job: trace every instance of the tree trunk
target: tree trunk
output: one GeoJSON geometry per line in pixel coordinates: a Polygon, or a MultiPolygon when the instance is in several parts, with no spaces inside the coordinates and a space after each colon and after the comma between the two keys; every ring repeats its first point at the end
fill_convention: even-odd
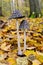
{"type": "Polygon", "coordinates": [[[2,16],[2,2],[4,1],[0,0],[0,16],[2,16]]]}
{"type": "Polygon", "coordinates": [[[40,13],[41,15],[41,8],[39,2],[41,0],[34,0],[36,11],[37,16],[39,16],[40,13]]]}
{"type": "Polygon", "coordinates": [[[0,16],[2,16],[2,7],[0,7],[0,16]]]}
{"type": "Polygon", "coordinates": [[[30,14],[33,14],[31,13],[36,11],[35,10],[34,0],[29,0],[30,8],[30,14]]]}
{"type": "Polygon", "coordinates": [[[13,12],[15,8],[14,4],[15,2],[15,0],[11,0],[11,11],[13,12]]]}
{"type": "Polygon", "coordinates": [[[38,18],[39,14],[41,14],[41,8],[39,2],[41,0],[29,0],[30,6],[30,16],[34,11],[35,13],[35,14],[38,18]]]}

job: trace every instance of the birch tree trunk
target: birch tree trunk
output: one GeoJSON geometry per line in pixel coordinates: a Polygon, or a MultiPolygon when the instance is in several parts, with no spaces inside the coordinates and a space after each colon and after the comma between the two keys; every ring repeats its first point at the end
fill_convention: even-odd
{"type": "Polygon", "coordinates": [[[15,0],[11,0],[11,11],[13,12],[15,9],[15,0]]]}

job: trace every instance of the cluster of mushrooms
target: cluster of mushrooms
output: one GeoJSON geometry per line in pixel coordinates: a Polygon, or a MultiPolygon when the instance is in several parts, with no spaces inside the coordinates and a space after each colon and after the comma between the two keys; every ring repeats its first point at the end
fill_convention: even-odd
{"type": "MultiPolygon", "coordinates": [[[[12,15],[8,18],[9,22],[11,19],[16,19],[16,22],[17,26],[16,24],[17,29],[17,33],[18,43],[17,42],[18,46],[18,55],[23,55],[23,53],[26,49],[27,48],[26,43],[26,30],[29,29],[28,23],[27,20],[25,20],[23,19],[20,24],[20,25],[19,27],[18,19],[20,19],[26,17],[22,15],[19,10],[14,10],[16,11],[13,11],[12,15]],[[24,31],[24,47],[23,51],[21,51],[20,42],[20,37],[19,30],[23,31],[22,30],[24,31]]],[[[6,24],[6,22],[4,22],[0,20],[1,21],[0,24],[0,28],[2,29],[6,24]]],[[[10,47],[12,45],[7,46],[10,47]]]]}
{"type": "Polygon", "coordinates": [[[26,17],[22,15],[19,10],[15,10],[15,12],[14,10],[12,14],[9,18],[9,20],[13,19],[17,19],[16,20],[17,27],[16,25],[17,29],[17,33],[18,41],[18,55],[23,55],[23,52],[21,51],[20,42],[20,38],[19,31],[20,29],[24,31],[24,47],[23,51],[27,50],[26,49],[26,29],[30,29],[27,27],[29,27],[27,21],[28,20],[22,20],[20,24],[20,25],[19,27],[18,20],[19,19],[26,17]]]}
{"type": "MultiPolygon", "coordinates": [[[[15,19],[16,21],[17,33],[18,44],[17,42],[18,46],[18,55],[22,55],[25,50],[27,49],[26,40],[26,30],[29,30],[30,28],[30,24],[27,23],[30,23],[26,21],[28,20],[23,19],[20,24],[20,26],[18,22],[20,18],[21,19],[26,17],[22,15],[19,10],[14,10],[10,17],[8,19],[8,24],[10,22],[11,24],[10,20],[11,22],[11,19],[15,19]],[[20,42],[20,37],[19,30],[24,31],[24,47],[23,52],[21,51],[20,42]]],[[[0,30],[2,30],[2,29],[6,24],[7,26],[7,22],[2,22],[4,21],[0,20],[0,30]]],[[[8,47],[6,48],[8,48],[12,45],[8,45],[8,47]]],[[[34,31],[33,31],[31,35],[32,37],[32,35],[34,31]]],[[[39,23],[42,24],[43,24],[43,22],[39,23]]],[[[35,33],[36,33],[36,32],[35,31],[35,33]]],[[[9,35],[9,37],[10,37],[10,36],[9,35]]],[[[1,39],[0,38],[0,40],[1,40],[1,39]]],[[[4,45],[4,44],[3,43],[3,45],[4,45]]]]}
{"type": "MultiPolygon", "coordinates": [[[[15,10],[15,12],[14,10],[12,14],[8,19],[8,21],[11,21],[11,19],[15,19],[16,21],[17,33],[17,37],[18,43],[17,41],[18,47],[18,51],[17,55],[21,57],[22,56],[26,56],[22,53],[26,51],[26,48],[27,50],[31,48],[27,48],[26,42],[26,31],[29,30],[30,30],[30,26],[27,21],[28,20],[23,19],[20,24],[20,26],[18,22],[20,18],[21,19],[26,17],[22,15],[19,10],[15,10]],[[20,30],[24,32],[24,47],[22,51],[21,47],[20,42],[20,37],[19,30],[20,30]]],[[[6,24],[7,26],[7,22],[2,22],[4,21],[0,20],[0,29],[1,31],[6,24]]],[[[35,58],[35,56],[34,55],[30,55],[28,58],[28,60],[32,62],[35,58]]],[[[1,49],[7,51],[8,52],[10,47],[12,46],[8,44],[7,44],[9,46],[5,47],[7,48],[1,49]]],[[[6,45],[6,44],[1,44],[1,48],[6,46],[6,45]]],[[[33,49],[35,49],[35,47],[30,47],[33,49]]],[[[31,37],[32,35],[34,33],[31,33],[31,37]]],[[[41,23],[39,24],[43,24],[43,22],[41,23]]],[[[39,53],[38,51],[37,54],[39,53]]],[[[1,39],[0,38],[0,40],[1,40],[1,39]]],[[[6,56],[7,56],[7,55],[6,54],[6,56]]],[[[6,57],[5,56],[5,58],[6,58],[6,57]]],[[[40,64],[40,63],[39,62],[39,64],[40,64]]]]}

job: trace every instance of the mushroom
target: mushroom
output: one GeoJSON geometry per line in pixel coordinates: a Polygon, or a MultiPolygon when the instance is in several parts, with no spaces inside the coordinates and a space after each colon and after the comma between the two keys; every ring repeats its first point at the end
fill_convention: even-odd
{"type": "Polygon", "coordinates": [[[23,51],[27,50],[26,49],[26,29],[30,28],[29,27],[28,22],[27,24],[27,20],[22,20],[20,25],[19,28],[22,29],[23,29],[24,33],[24,50],[23,51]]]}
{"type": "Polygon", "coordinates": [[[32,61],[31,62],[36,59],[35,55],[31,54],[30,54],[28,58],[28,61],[32,61]]]}
{"type": "Polygon", "coordinates": [[[34,64],[39,65],[42,63],[38,60],[37,60],[35,55],[34,54],[30,54],[28,58],[28,62],[29,61],[33,64],[31,65],[36,65],[34,64]]]}
{"type": "Polygon", "coordinates": [[[22,55],[22,52],[20,46],[20,39],[19,32],[19,28],[18,19],[24,18],[24,15],[23,17],[19,10],[15,10],[15,12],[14,10],[12,14],[9,18],[9,20],[12,19],[16,19],[17,28],[17,32],[18,40],[18,55],[22,55]]]}

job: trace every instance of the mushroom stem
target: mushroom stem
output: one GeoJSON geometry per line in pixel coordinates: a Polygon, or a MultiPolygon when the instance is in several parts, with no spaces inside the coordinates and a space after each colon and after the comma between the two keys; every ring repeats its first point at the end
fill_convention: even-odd
{"type": "Polygon", "coordinates": [[[22,52],[20,46],[20,40],[19,29],[18,20],[17,22],[17,30],[18,42],[18,55],[22,55],[22,52]]]}
{"type": "Polygon", "coordinates": [[[23,51],[27,50],[26,49],[26,31],[24,29],[24,50],[23,51]]]}

